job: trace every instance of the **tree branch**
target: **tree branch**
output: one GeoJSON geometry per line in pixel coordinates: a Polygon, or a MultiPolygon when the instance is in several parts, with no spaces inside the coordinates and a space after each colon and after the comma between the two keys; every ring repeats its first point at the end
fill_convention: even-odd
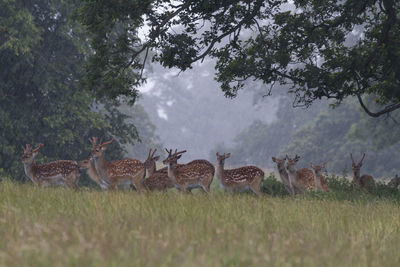
{"type": "Polygon", "coordinates": [[[367,108],[362,99],[359,93],[357,96],[359,102],[361,106],[368,115],[372,117],[378,117],[385,114],[389,113],[400,108],[400,102],[398,102],[394,104],[386,106],[385,108],[377,112],[372,112],[367,108]]]}

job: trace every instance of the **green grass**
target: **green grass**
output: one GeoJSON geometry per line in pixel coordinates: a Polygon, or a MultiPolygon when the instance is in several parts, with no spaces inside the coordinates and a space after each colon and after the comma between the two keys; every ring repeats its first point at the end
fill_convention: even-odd
{"type": "Polygon", "coordinates": [[[251,194],[236,194],[232,196],[215,190],[209,195],[198,193],[191,195],[180,194],[174,190],[164,193],[137,194],[131,191],[108,192],[86,189],[76,192],[61,188],[38,188],[28,184],[21,184],[5,180],[0,184],[0,265],[14,266],[206,266],[396,266],[400,261],[400,212],[398,191],[384,191],[383,187],[373,192],[355,192],[348,183],[333,177],[328,184],[339,187],[327,193],[311,193],[293,198],[286,195],[279,182],[268,176],[262,189],[266,194],[258,199],[251,194]]]}

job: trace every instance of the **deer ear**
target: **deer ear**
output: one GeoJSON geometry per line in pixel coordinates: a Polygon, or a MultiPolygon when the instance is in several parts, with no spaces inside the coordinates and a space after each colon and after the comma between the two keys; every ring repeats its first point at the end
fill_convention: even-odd
{"type": "Polygon", "coordinates": [[[272,161],[275,162],[276,162],[276,158],[274,157],[272,157],[272,161]]]}
{"type": "Polygon", "coordinates": [[[179,155],[175,158],[180,159],[182,155],[179,155]]]}
{"type": "Polygon", "coordinates": [[[157,156],[153,158],[155,161],[158,161],[160,157],[161,156],[157,156]]]}
{"type": "Polygon", "coordinates": [[[220,156],[218,151],[216,154],[216,156],[220,156]]]}
{"type": "Polygon", "coordinates": [[[310,167],[313,168],[314,168],[314,166],[310,161],[310,167]]]}
{"type": "Polygon", "coordinates": [[[231,154],[232,153],[227,153],[226,156],[226,158],[229,158],[231,154]]]}

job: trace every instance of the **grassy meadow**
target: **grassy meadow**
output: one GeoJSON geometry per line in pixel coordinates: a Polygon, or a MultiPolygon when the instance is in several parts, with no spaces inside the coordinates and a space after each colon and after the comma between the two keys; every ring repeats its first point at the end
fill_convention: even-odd
{"type": "Polygon", "coordinates": [[[61,188],[39,188],[29,184],[22,184],[5,179],[0,185],[0,265],[5,266],[396,266],[400,261],[400,212],[398,192],[388,191],[362,193],[351,190],[336,190],[335,187],[346,187],[340,179],[330,181],[333,191],[325,193],[310,193],[292,198],[283,194],[281,185],[270,176],[264,183],[265,196],[259,198],[247,193],[231,195],[215,190],[209,195],[199,193],[181,194],[173,190],[166,193],[152,193],[140,194],[130,191],[104,192],[86,188],[76,192],[61,188]],[[272,190],[280,193],[271,195],[272,190]]]}

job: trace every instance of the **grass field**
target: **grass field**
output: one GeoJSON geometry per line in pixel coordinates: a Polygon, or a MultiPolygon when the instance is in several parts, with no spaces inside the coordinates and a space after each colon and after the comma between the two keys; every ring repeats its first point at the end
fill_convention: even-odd
{"type": "MultiPolygon", "coordinates": [[[[138,194],[132,191],[102,192],[95,190],[81,190],[76,192],[61,188],[41,188],[4,180],[0,185],[0,264],[7,266],[189,266],[397,266],[400,261],[400,216],[399,197],[397,192],[385,195],[336,190],[326,193],[311,193],[297,197],[267,195],[257,198],[250,194],[238,194],[231,196],[215,190],[209,195],[197,193],[190,195],[180,194],[174,190],[164,193],[138,194]]],[[[279,184],[267,178],[265,192],[279,184]]],[[[331,181],[333,188],[336,183],[331,181]]]]}

